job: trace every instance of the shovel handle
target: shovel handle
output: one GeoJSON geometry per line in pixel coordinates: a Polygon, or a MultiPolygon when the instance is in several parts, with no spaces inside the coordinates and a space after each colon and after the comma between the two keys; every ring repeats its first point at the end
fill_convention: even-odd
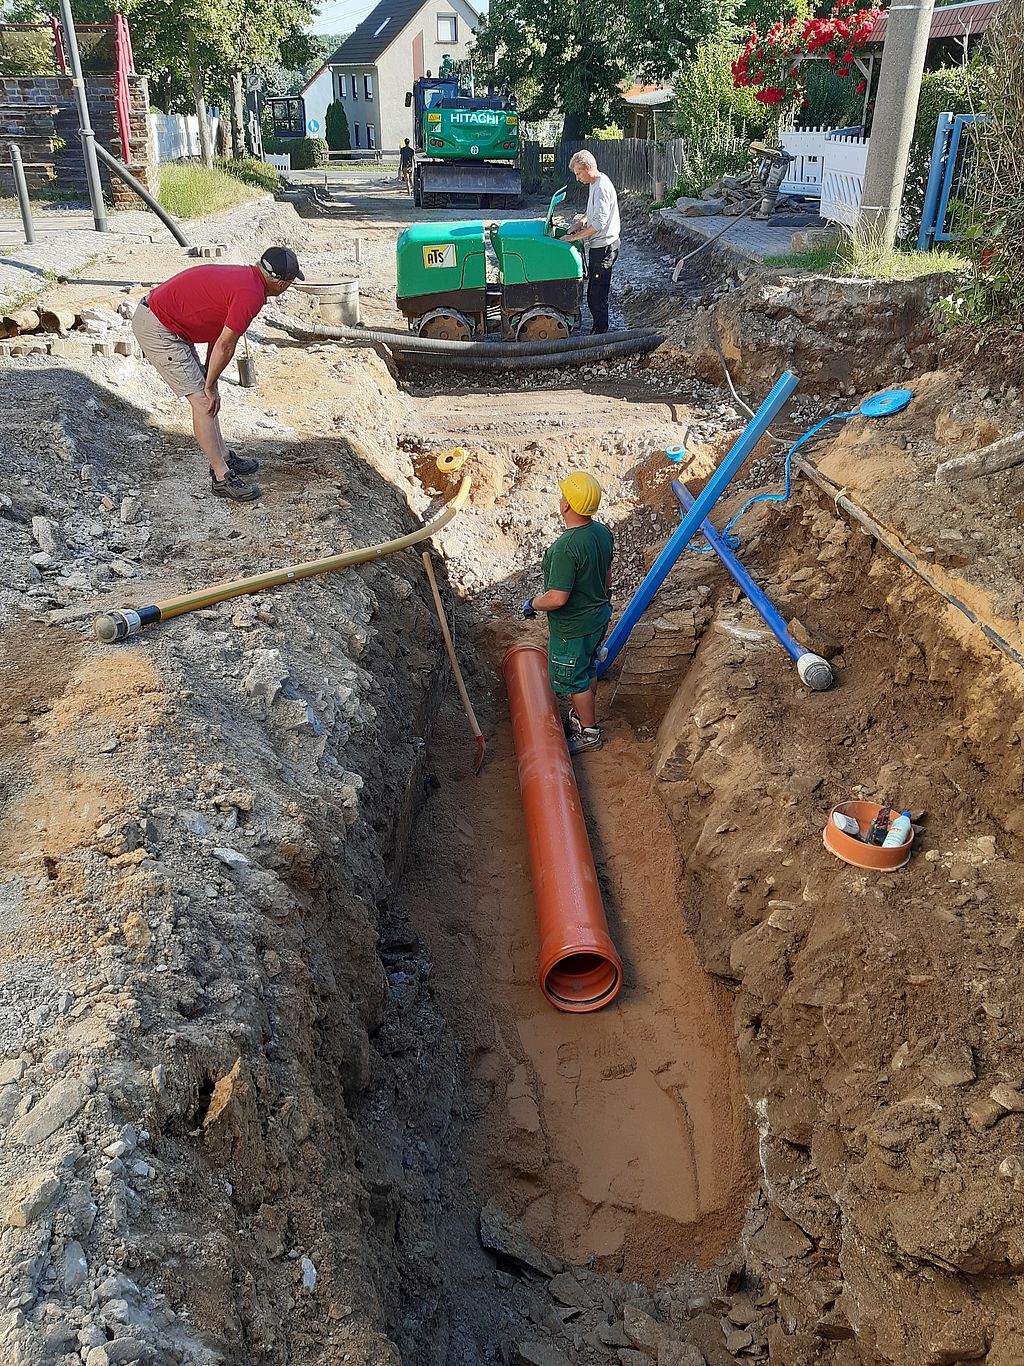
{"type": "Polygon", "coordinates": [[[445,645],[453,670],[458,692],[475,737],[480,741],[483,737],[467,692],[452,640],[433,570],[429,552],[424,551],[422,556],[445,645]]]}

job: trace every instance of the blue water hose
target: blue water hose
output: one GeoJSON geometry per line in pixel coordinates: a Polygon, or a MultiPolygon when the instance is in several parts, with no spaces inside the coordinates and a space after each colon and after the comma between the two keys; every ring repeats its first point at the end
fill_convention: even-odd
{"type": "MultiPolygon", "coordinates": [[[[784,478],[784,490],[780,493],[759,493],[748,499],[730,520],[719,534],[722,541],[733,549],[739,548],[740,540],[733,532],[734,526],[752,506],[762,502],[787,502],[791,494],[792,480],[792,458],[799,449],[832,422],[845,420],[857,416],[880,417],[901,411],[909,404],[913,396],[911,390],[895,389],[868,397],[856,410],[833,414],[821,420],[800,436],[790,447],[785,455],[784,478]]],[[[706,547],[693,546],[700,553],[706,552],[706,547]]],[[[681,459],[681,454],[672,458],[681,459]]]]}
{"type": "Polygon", "coordinates": [[[770,425],[797,387],[799,378],[787,370],[782,375],[695,500],[694,505],[686,515],[633,595],[599,655],[598,677],[607,672],[674,565],[770,425]]]}
{"type": "MultiPolygon", "coordinates": [[[[805,649],[791,635],[779,611],[737,558],[721,534],[707,518],[702,524],[700,530],[731,576],[749,600],[769,629],[796,664],[800,679],[813,690],[824,691],[832,685],[834,677],[830,664],[823,657],[805,649]]],[[[680,480],[675,480],[670,487],[683,508],[683,515],[694,507],[695,500],[680,480]]]]}

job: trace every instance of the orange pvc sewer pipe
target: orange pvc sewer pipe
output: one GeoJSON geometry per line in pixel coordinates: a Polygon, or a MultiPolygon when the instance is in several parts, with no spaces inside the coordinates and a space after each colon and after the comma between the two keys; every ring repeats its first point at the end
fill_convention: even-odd
{"type": "Polygon", "coordinates": [[[548,681],[546,650],[533,644],[518,644],[508,651],[500,664],[508,692],[539,933],[539,983],[545,997],[560,1010],[583,1013],[599,1009],[615,999],[622,984],[622,963],[610,937],[580,798],[555,697],[548,681]]]}

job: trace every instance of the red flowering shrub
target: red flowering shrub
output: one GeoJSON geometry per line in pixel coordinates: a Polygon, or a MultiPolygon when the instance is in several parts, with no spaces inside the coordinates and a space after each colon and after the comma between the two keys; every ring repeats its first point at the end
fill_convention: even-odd
{"type": "MultiPolygon", "coordinates": [[[[837,0],[831,15],[801,20],[795,17],[774,23],[762,36],[753,23],[740,57],[731,65],[735,88],[757,86],[755,98],[763,104],[804,103],[806,80],[803,68],[797,59],[807,56],[825,57],[839,76],[849,77],[858,50],[865,45],[876,20],[881,12],[879,8],[857,8],[858,0],[837,0]]],[[[863,81],[856,92],[863,93],[863,81]]]]}

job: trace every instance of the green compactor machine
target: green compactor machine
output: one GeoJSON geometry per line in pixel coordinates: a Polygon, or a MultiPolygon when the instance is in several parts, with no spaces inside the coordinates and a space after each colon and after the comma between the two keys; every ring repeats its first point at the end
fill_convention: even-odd
{"type": "Polygon", "coordinates": [[[567,229],[554,221],[555,210],[567,195],[564,187],[554,194],[545,220],[472,221],[414,225],[402,232],[397,243],[397,304],[413,331],[425,337],[465,341],[484,338],[489,332],[499,332],[503,338],[527,341],[565,338],[581,324],[583,260],[577,247],[560,239],[567,229]]]}

